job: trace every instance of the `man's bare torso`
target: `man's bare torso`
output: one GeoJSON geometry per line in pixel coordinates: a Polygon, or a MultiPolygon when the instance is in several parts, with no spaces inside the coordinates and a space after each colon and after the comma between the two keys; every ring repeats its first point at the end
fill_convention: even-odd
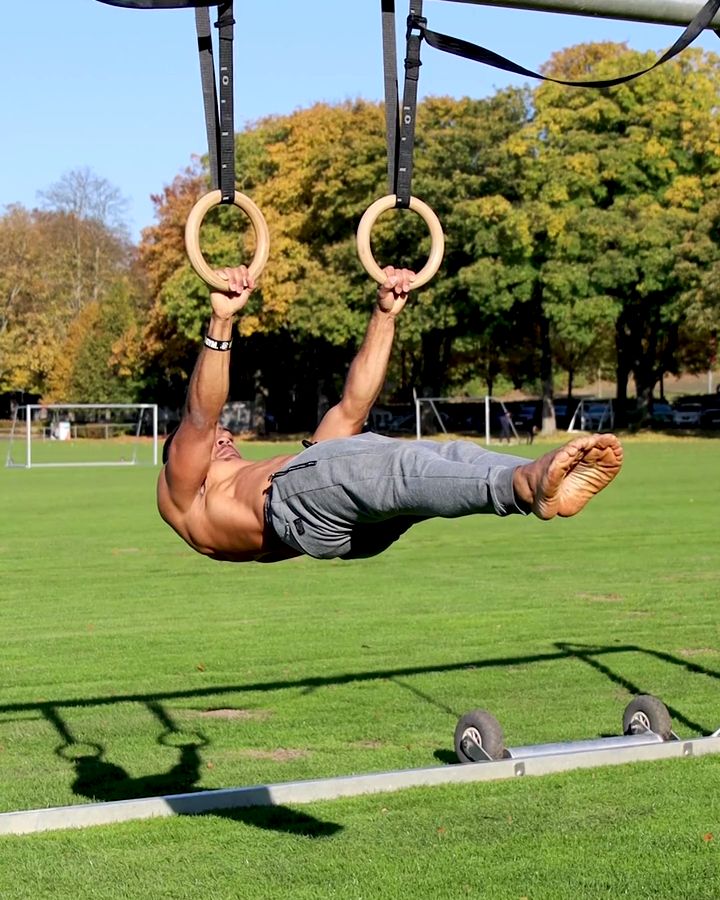
{"type": "Polygon", "coordinates": [[[195,550],[214,559],[237,562],[259,561],[273,562],[299,555],[293,549],[281,543],[265,520],[265,504],[272,474],[284,468],[295,456],[285,455],[255,462],[246,460],[237,455],[223,459],[215,459],[210,465],[205,481],[189,509],[182,511],[173,504],[164,469],[158,480],[158,508],[163,519],[195,550]]]}

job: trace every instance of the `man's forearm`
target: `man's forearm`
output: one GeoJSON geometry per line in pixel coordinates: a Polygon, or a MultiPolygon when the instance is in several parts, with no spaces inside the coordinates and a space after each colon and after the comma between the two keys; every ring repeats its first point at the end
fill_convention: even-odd
{"type": "MultiPolygon", "coordinates": [[[[218,421],[229,392],[229,374],[230,352],[215,350],[204,346],[192,373],[186,401],[185,414],[200,429],[218,421]]],[[[207,334],[217,341],[226,341],[232,338],[233,318],[221,318],[212,314],[207,334]]]]}
{"type": "Polygon", "coordinates": [[[365,419],[381,390],[385,380],[395,332],[395,317],[376,308],[373,312],[362,344],[350,367],[346,381],[342,401],[343,405],[365,419]]]}

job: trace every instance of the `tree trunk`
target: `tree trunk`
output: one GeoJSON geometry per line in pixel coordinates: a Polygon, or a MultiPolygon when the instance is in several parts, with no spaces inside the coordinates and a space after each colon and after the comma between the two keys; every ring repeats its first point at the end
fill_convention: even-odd
{"type": "Polygon", "coordinates": [[[541,434],[550,436],[556,432],[556,420],[553,400],[554,394],[552,350],[550,336],[550,324],[542,309],[542,287],[537,285],[538,301],[537,305],[539,316],[541,354],[540,369],[542,396],[542,421],[541,434]]]}
{"type": "Polygon", "coordinates": [[[627,420],[627,383],[631,368],[631,353],[629,345],[630,339],[626,325],[624,312],[622,312],[616,323],[616,354],[617,358],[616,371],[616,389],[615,422],[616,427],[625,427],[627,420]]]}

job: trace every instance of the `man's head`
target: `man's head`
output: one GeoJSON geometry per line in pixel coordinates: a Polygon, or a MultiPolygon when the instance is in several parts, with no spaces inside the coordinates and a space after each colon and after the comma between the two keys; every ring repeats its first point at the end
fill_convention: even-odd
{"type": "Polygon", "coordinates": [[[234,442],[234,436],[232,432],[221,424],[216,425],[216,431],[211,460],[229,460],[242,458],[241,455],[235,447],[234,442]]]}

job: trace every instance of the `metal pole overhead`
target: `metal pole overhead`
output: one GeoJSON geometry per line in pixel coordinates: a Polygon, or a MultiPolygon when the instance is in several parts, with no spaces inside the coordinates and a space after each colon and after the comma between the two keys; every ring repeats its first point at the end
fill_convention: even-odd
{"type": "MultiPolygon", "coordinates": [[[[574,15],[683,26],[687,25],[704,5],[700,0],[455,0],[455,2],[473,3],[477,5],[560,13],[574,15]]],[[[720,29],[720,12],[712,22],[713,29],[720,29]]]]}

